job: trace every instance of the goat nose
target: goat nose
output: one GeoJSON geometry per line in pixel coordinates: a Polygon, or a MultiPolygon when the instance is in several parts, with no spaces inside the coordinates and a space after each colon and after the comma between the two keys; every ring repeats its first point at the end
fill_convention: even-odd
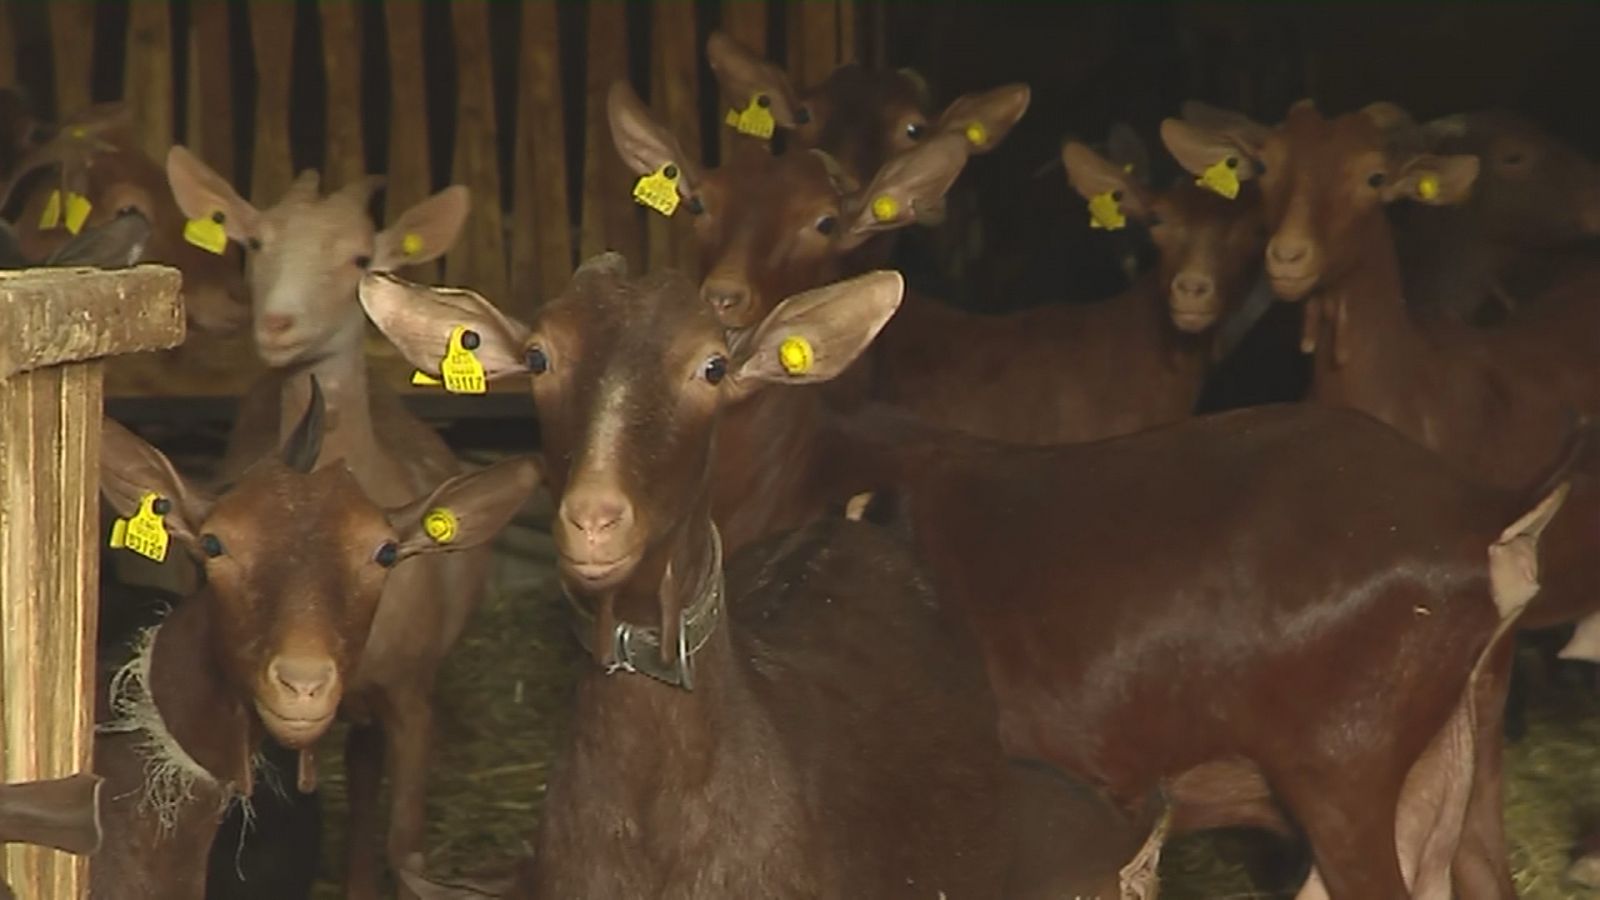
{"type": "Polygon", "coordinates": [[[707,279],[702,290],[702,297],[705,302],[709,303],[719,316],[739,312],[749,302],[750,292],[748,287],[744,282],[728,279],[707,279]]]}
{"type": "Polygon", "coordinates": [[[335,667],[330,659],[310,657],[277,657],[269,664],[269,674],[274,684],[281,686],[296,699],[308,700],[319,698],[335,680],[335,667]]]}
{"type": "Polygon", "coordinates": [[[1280,264],[1292,264],[1302,261],[1309,255],[1310,249],[1309,242],[1299,239],[1292,239],[1281,237],[1276,237],[1268,244],[1268,254],[1271,261],[1280,264]]]}
{"type": "Polygon", "coordinates": [[[290,316],[282,314],[264,314],[260,320],[260,330],[269,335],[277,335],[288,331],[294,325],[294,319],[290,316]]]}
{"type": "Polygon", "coordinates": [[[1173,286],[1174,292],[1186,299],[1199,300],[1204,299],[1212,294],[1214,287],[1212,279],[1204,274],[1181,273],[1174,279],[1173,286]]]}
{"type": "Polygon", "coordinates": [[[632,522],[633,509],[626,497],[617,492],[609,490],[580,490],[569,493],[560,506],[564,518],[581,532],[591,541],[597,541],[610,535],[606,533],[619,530],[632,522]]]}

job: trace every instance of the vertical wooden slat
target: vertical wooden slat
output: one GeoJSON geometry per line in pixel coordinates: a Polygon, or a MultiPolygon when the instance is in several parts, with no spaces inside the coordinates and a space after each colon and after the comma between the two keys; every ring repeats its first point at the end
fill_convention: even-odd
{"type": "Polygon", "coordinates": [[[811,86],[821,81],[829,75],[839,63],[837,18],[838,8],[834,3],[800,2],[791,6],[798,18],[798,28],[794,28],[795,19],[791,18],[789,69],[799,86],[811,86]]]}
{"type": "Polygon", "coordinates": [[[506,294],[506,261],[498,166],[488,13],[485,0],[456,0],[451,6],[458,68],[458,102],[452,174],[456,182],[466,185],[472,191],[472,211],[459,242],[446,258],[446,277],[451,283],[469,285],[496,302],[503,302],[506,294]]]}
{"type": "Polygon", "coordinates": [[[327,135],[326,160],[324,167],[324,188],[333,189],[366,175],[362,133],[360,68],[362,47],[357,18],[361,12],[358,6],[345,0],[320,0],[321,31],[327,85],[326,121],[327,135]]]}
{"type": "Polygon", "coordinates": [[[252,171],[248,197],[258,206],[271,205],[286,191],[293,178],[293,162],[288,129],[295,6],[291,3],[267,2],[248,4],[255,60],[257,92],[252,171]]]}
{"type": "Polygon", "coordinates": [[[427,110],[425,102],[424,55],[421,2],[393,2],[384,5],[391,91],[387,176],[385,203],[386,218],[390,220],[426,197],[431,192],[427,110]]]}
{"type": "Polygon", "coordinates": [[[554,0],[535,0],[522,7],[515,152],[513,224],[511,258],[511,294],[504,305],[514,315],[533,313],[539,303],[556,295],[565,282],[573,263],[568,195],[557,12],[554,0]]]}
{"type": "MultiPolygon", "coordinates": [[[[43,369],[0,381],[0,567],[0,651],[5,689],[3,775],[6,782],[31,781],[89,771],[92,764],[93,666],[98,586],[97,515],[101,364],[81,363],[43,369]]],[[[5,877],[20,897],[81,897],[87,893],[88,860],[45,848],[13,844],[5,848],[5,877]]]]}
{"type": "Polygon", "coordinates": [[[93,45],[94,4],[89,3],[49,3],[48,10],[56,104],[55,118],[73,114],[87,107],[92,99],[90,86],[93,45]]]}
{"type": "MultiPolygon", "coordinates": [[[[652,4],[652,105],[660,121],[670,123],[686,154],[695,162],[703,161],[698,102],[698,49],[695,45],[695,5],[690,3],[665,2],[652,4]]],[[[652,270],[670,265],[694,276],[697,268],[691,231],[675,220],[652,214],[647,218],[648,252],[649,265],[652,270]]]]}
{"type": "Polygon", "coordinates": [[[173,139],[174,97],[171,66],[172,52],[168,3],[163,0],[145,0],[129,4],[129,22],[127,40],[123,100],[138,113],[134,118],[135,138],[138,147],[152,159],[162,160],[173,139]]]}
{"type": "Polygon", "coordinates": [[[9,0],[0,0],[0,87],[9,87],[16,84],[16,52],[15,30],[13,20],[13,3],[9,0]]]}
{"type": "Polygon", "coordinates": [[[229,40],[229,9],[223,0],[197,0],[191,7],[191,79],[188,89],[190,108],[194,113],[186,129],[186,141],[204,149],[195,151],[217,171],[237,184],[242,175],[237,170],[233,131],[234,115],[229,40]]]}
{"type": "MultiPolygon", "coordinates": [[[[725,0],[722,9],[721,30],[759,55],[765,55],[769,7],[767,3],[748,0],[725,0]]],[[[734,147],[748,147],[754,142],[740,136],[732,129],[721,125],[721,117],[725,110],[718,109],[721,150],[721,159],[725,162],[732,158],[734,147]]],[[[696,51],[705,52],[703,46],[696,51]]]]}
{"type": "Polygon", "coordinates": [[[612,143],[606,112],[606,96],[614,80],[628,78],[627,57],[626,7],[620,3],[604,2],[588,6],[585,143],[580,250],[584,258],[608,249],[623,253],[635,269],[643,266],[641,223],[631,193],[635,177],[622,163],[612,143]]]}
{"type": "Polygon", "coordinates": [[[844,64],[858,62],[860,58],[859,38],[857,28],[857,16],[859,4],[856,0],[839,0],[837,11],[837,21],[838,41],[837,64],[844,64]]]}

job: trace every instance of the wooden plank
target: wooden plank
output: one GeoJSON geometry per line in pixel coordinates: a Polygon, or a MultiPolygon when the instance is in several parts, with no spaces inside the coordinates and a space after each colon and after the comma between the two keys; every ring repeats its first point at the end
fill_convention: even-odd
{"type": "Polygon", "coordinates": [[[217,171],[237,185],[240,178],[234,144],[234,115],[230,60],[229,8],[222,0],[197,0],[191,6],[191,37],[189,97],[192,116],[186,126],[185,139],[191,149],[217,171]]]}
{"type": "Polygon", "coordinates": [[[185,332],[183,309],[179,294],[181,275],[175,268],[157,265],[142,265],[129,269],[113,271],[86,269],[64,270],[39,269],[0,273],[0,381],[17,373],[68,362],[83,361],[115,354],[171,347],[182,342],[185,332]]]}
{"type": "Polygon", "coordinates": [[[836,63],[840,65],[858,62],[860,58],[860,51],[857,21],[859,6],[857,0],[839,0],[837,11],[837,29],[838,39],[836,63]]]}
{"type": "Polygon", "coordinates": [[[788,68],[797,87],[803,89],[824,80],[839,63],[837,19],[838,7],[832,2],[799,2],[791,5],[788,68]]]}
{"type": "Polygon", "coordinates": [[[268,207],[284,194],[293,179],[293,161],[288,131],[295,4],[280,2],[248,4],[254,53],[257,91],[251,179],[247,195],[257,207],[268,207]]]}
{"type": "MultiPolygon", "coordinates": [[[[694,161],[703,161],[698,102],[698,59],[701,51],[695,44],[695,5],[690,3],[664,2],[651,4],[652,79],[652,105],[660,121],[670,123],[686,154],[694,161]]],[[[697,268],[692,232],[677,219],[651,215],[647,216],[648,257],[650,270],[673,266],[694,276],[697,268]]]]}
{"type": "MultiPolygon", "coordinates": [[[[4,680],[4,744],[0,776],[10,783],[60,777],[92,769],[93,681],[98,578],[97,515],[100,396],[98,362],[42,369],[0,383],[0,549],[0,675],[4,680]]],[[[88,860],[45,848],[13,844],[5,848],[3,876],[19,897],[84,897],[88,887],[88,860]]]]}
{"type": "Polygon", "coordinates": [[[16,71],[16,45],[13,3],[8,0],[0,0],[0,88],[13,86],[17,84],[16,71]]]}
{"type": "Polygon", "coordinates": [[[557,10],[553,0],[535,0],[522,7],[515,153],[513,217],[511,260],[511,292],[503,306],[513,315],[530,315],[543,300],[556,296],[573,268],[571,227],[569,210],[557,10]]]}
{"type": "Polygon", "coordinates": [[[606,113],[606,96],[614,80],[628,78],[626,7],[619,3],[606,2],[588,5],[585,143],[580,250],[584,259],[610,248],[624,254],[635,269],[643,266],[641,219],[630,193],[636,177],[624,166],[613,145],[606,113]]]}
{"type": "Polygon", "coordinates": [[[332,190],[366,175],[361,116],[361,65],[362,45],[358,19],[360,8],[347,0],[322,0],[319,4],[322,30],[321,34],[327,83],[326,110],[327,142],[323,182],[325,189],[332,190]]]}
{"type": "Polygon", "coordinates": [[[138,113],[133,118],[135,145],[152,159],[163,160],[173,140],[174,96],[171,67],[172,53],[168,3],[163,0],[130,3],[123,92],[123,100],[138,113]]]}
{"type": "Polygon", "coordinates": [[[91,70],[93,55],[94,4],[69,2],[48,4],[48,12],[56,106],[52,117],[58,119],[85,109],[91,102],[91,70]]]}
{"type": "Polygon", "coordinates": [[[472,210],[459,241],[445,259],[446,279],[454,284],[470,286],[499,304],[506,298],[506,262],[496,141],[496,127],[487,0],[458,0],[450,6],[457,58],[458,98],[453,165],[454,180],[472,191],[472,210]]]}
{"type": "MultiPolygon", "coordinates": [[[[722,15],[720,29],[759,55],[766,54],[766,45],[769,5],[765,2],[753,2],[749,0],[725,0],[722,6],[722,15]]],[[[734,146],[748,146],[750,141],[739,136],[733,129],[719,126],[718,131],[721,149],[720,159],[725,163],[732,158],[734,146]]],[[[704,53],[704,47],[697,47],[697,52],[704,53]]]]}

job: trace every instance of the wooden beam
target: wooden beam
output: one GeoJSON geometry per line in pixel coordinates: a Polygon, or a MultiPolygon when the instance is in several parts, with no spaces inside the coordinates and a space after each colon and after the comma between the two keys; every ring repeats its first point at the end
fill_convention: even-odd
{"type": "Polygon", "coordinates": [[[48,13],[56,105],[52,118],[57,120],[85,109],[91,102],[91,69],[93,57],[95,3],[58,3],[48,4],[48,13]]]}
{"type": "Polygon", "coordinates": [[[362,128],[361,85],[362,44],[358,19],[361,8],[347,0],[320,0],[321,35],[327,84],[326,105],[326,125],[327,141],[323,181],[324,188],[330,191],[366,175],[362,128]]]}
{"type": "Polygon", "coordinates": [[[644,265],[640,214],[631,196],[635,175],[625,167],[613,146],[606,111],[606,96],[614,81],[628,78],[626,8],[622,3],[605,2],[587,5],[587,64],[585,141],[580,251],[584,259],[608,249],[622,253],[636,270],[644,265]]]}
{"type": "MultiPolygon", "coordinates": [[[[690,3],[663,2],[652,4],[652,106],[660,121],[670,124],[684,151],[693,161],[703,162],[698,95],[698,59],[700,50],[695,45],[695,5],[690,3]]],[[[692,231],[681,222],[682,214],[671,219],[652,214],[647,217],[648,257],[650,270],[672,266],[694,277],[697,267],[692,231]]]]}
{"type": "Polygon", "coordinates": [[[247,196],[257,206],[263,208],[276,202],[287,190],[293,179],[293,161],[288,129],[291,82],[295,4],[278,2],[248,4],[255,61],[257,93],[251,180],[247,196]]]}
{"type": "Polygon", "coordinates": [[[788,69],[798,89],[809,87],[825,79],[839,63],[837,18],[839,10],[833,2],[801,2],[790,4],[788,69]]]}
{"type": "Polygon", "coordinates": [[[134,117],[135,145],[153,160],[164,160],[174,136],[174,95],[171,66],[173,61],[168,3],[163,0],[130,3],[123,89],[123,100],[137,113],[134,117]]]}
{"type": "MultiPolygon", "coordinates": [[[[424,62],[423,5],[416,0],[401,0],[384,4],[390,91],[388,153],[386,169],[387,186],[382,198],[385,220],[391,223],[403,212],[424,199],[432,192],[424,62]]],[[[434,261],[404,269],[402,275],[413,280],[431,282],[438,280],[442,263],[434,261]]]]}
{"type": "MultiPolygon", "coordinates": [[[[759,55],[766,55],[766,45],[769,5],[764,2],[752,2],[748,0],[724,0],[720,29],[759,55]]],[[[721,159],[724,165],[731,160],[736,147],[749,148],[754,142],[722,124],[721,117],[726,110],[718,109],[718,133],[720,137],[721,159]]],[[[696,47],[696,53],[704,53],[704,47],[696,47]]]]}
{"type": "MultiPolygon", "coordinates": [[[[0,585],[0,776],[9,783],[69,776],[92,768],[99,543],[98,461],[101,429],[101,355],[174,345],[183,335],[177,270],[146,266],[130,270],[33,270],[0,277],[0,385],[0,585]]],[[[38,846],[6,846],[0,875],[21,897],[78,898],[88,894],[88,861],[38,846]]]]}
{"type": "Polygon", "coordinates": [[[499,304],[506,298],[506,259],[498,163],[488,12],[485,0],[457,0],[450,5],[457,57],[458,100],[452,173],[456,182],[467,186],[472,192],[472,210],[460,239],[446,258],[446,277],[451,283],[470,286],[499,304]]]}
{"type": "Polygon", "coordinates": [[[8,0],[0,0],[0,87],[11,87],[17,83],[16,70],[16,46],[13,3],[8,0]]]}
{"type": "Polygon", "coordinates": [[[501,306],[514,316],[532,314],[541,302],[555,296],[565,284],[573,266],[571,222],[567,182],[567,164],[557,9],[554,0],[536,0],[523,5],[518,76],[519,86],[513,172],[514,191],[511,260],[511,292],[501,306]]]}
{"type": "Polygon", "coordinates": [[[192,115],[185,130],[185,140],[197,154],[232,183],[239,184],[243,174],[238,171],[235,151],[232,76],[229,60],[230,49],[229,8],[222,0],[197,0],[191,6],[191,45],[189,95],[192,115]]]}

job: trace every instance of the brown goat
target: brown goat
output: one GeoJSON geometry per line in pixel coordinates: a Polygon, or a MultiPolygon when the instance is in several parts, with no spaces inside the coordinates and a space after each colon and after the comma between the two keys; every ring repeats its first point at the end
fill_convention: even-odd
{"type": "MultiPolygon", "coordinates": [[[[378,179],[361,179],[321,197],[316,172],[304,172],[279,202],[261,211],[238,196],[228,183],[182,147],[172,149],[167,167],[177,201],[190,218],[221,214],[228,238],[246,246],[256,351],[271,369],[244,397],[221,469],[228,478],[269,453],[303,404],[311,374],[324,386],[332,419],[319,464],[342,458],[361,488],[380,503],[399,502],[461,468],[438,434],[408,412],[393,392],[370,382],[363,344],[367,325],[355,293],[363,273],[425,262],[441,255],[455,241],[469,209],[467,189],[453,186],[401,213],[389,228],[377,231],[366,206],[378,179]]],[[[392,787],[385,856],[394,867],[422,847],[434,675],[477,604],[488,573],[488,548],[403,564],[388,582],[362,668],[353,675],[345,711],[355,723],[345,750],[350,782],[351,843],[345,883],[351,897],[372,897],[378,892],[379,788],[385,772],[392,787]]]]}
{"type": "Polygon", "coordinates": [[[132,515],[150,493],[169,504],[164,520],[174,551],[188,553],[205,567],[207,583],[140,638],[116,673],[103,673],[97,705],[96,773],[106,778],[105,844],[93,863],[91,895],[100,899],[204,897],[208,851],[225,808],[252,793],[254,753],[265,734],[301,754],[299,780],[302,791],[315,782],[311,748],[327,729],[371,646],[374,617],[392,566],[415,555],[468,549],[488,541],[521,506],[537,481],[534,466],[527,459],[512,459],[478,472],[458,476],[387,510],[368,497],[345,467],[333,465],[311,472],[321,438],[321,400],[313,385],[311,406],[278,459],[263,460],[215,498],[179,476],[161,453],[109,419],[104,424],[101,466],[104,497],[122,515],[132,515]],[[426,513],[446,508],[458,524],[453,540],[440,544],[423,527],[426,513]]]}
{"type": "Polygon", "coordinates": [[[478,354],[489,376],[531,373],[552,490],[559,500],[554,529],[564,590],[582,613],[579,633],[599,664],[580,682],[572,739],[551,780],[536,853],[514,895],[553,897],[1058,897],[1073,889],[1095,888],[1138,848],[1150,822],[1090,798],[1044,768],[1006,764],[996,739],[993,700],[960,615],[939,603],[901,545],[876,527],[833,519],[784,536],[731,558],[724,577],[718,534],[708,515],[716,417],[723,406],[771,384],[823,382],[848,367],[894,310],[903,288],[897,273],[877,273],[787,299],[740,347],[733,348],[688,279],[674,273],[630,281],[614,253],[585,263],[562,297],[544,306],[532,328],[513,322],[472,292],[429,290],[376,274],[363,283],[362,300],[375,322],[421,367],[437,366],[437,349],[458,324],[480,334],[478,354]],[[1076,858],[1040,832],[1061,823],[1099,836],[1106,857],[1076,858]],[[810,353],[802,366],[791,355],[801,341],[810,353]]]}
{"type": "MultiPolygon", "coordinates": [[[[1469,485],[1443,468],[1432,454],[1364,416],[1316,407],[1275,407],[1206,418],[1122,439],[1062,448],[1006,448],[872,415],[846,420],[844,432],[815,445],[903,492],[916,544],[940,595],[961,605],[975,628],[999,702],[1001,741],[1012,756],[1041,761],[1100,785],[1123,807],[1135,810],[1152,789],[1171,780],[1179,819],[1190,791],[1217,817],[1217,769],[1256,789],[1228,802],[1259,817],[1267,784],[1309,833],[1322,877],[1334,898],[1404,898],[1407,884],[1437,885],[1455,852],[1474,778],[1497,776],[1477,735],[1498,721],[1495,700],[1505,680],[1504,630],[1537,588],[1537,537],[1560,505],[1560,488],[1538,503],[1469,485]]],[[[542,420],[559,435],[549,451],[576,469],[564,496],[558,545],[571,558],[569,580],[599,594],[643,570],[655,577],[680,542],[647,536],[682,519],[655,511],[659,492],[699,492],[706,477],[649,478],[629,454],[561,443],[577,415],[627,417],[591,432],[619,442],[650,441],[653,459],[678,449],[684,416],[711,416],[715,402],[607,392],[574,402],[576,385],[634,383],[586,368],[589,315],[618,322],[602,332],[624,360],[662,342],[673,349],[658,366],[683,367],[690,385],[716,346],[686,337],[700,332],[629,303],[627,315],[583,289],[548,310],[531,332],[469,292],[425,292],[375,281],[362,297],[372,317],[418,366],[433,358],[454,324],[484,333],[482,362],[491,376],[531,371],[542,420]],[[652,493],[618,497],[612,486],[636,478],[652,493]]],[[[745,381],[782,372],[782,339],[796,335],[828,348],[787,315],[836,295],[822,290],[790,300],[750,336],[728,368],[736,396],[745,381]]],[[[835,488],[798,479],[790,485],[819,507],[835,488]]],[[[817,354],[816,373],[832,375],[850,360],[817,354]]],[[[669,602],[659,611],[670,628],[681,608],[669,602]]],[[[655,616],[656,580],[640,593],[655,616]]]]}

